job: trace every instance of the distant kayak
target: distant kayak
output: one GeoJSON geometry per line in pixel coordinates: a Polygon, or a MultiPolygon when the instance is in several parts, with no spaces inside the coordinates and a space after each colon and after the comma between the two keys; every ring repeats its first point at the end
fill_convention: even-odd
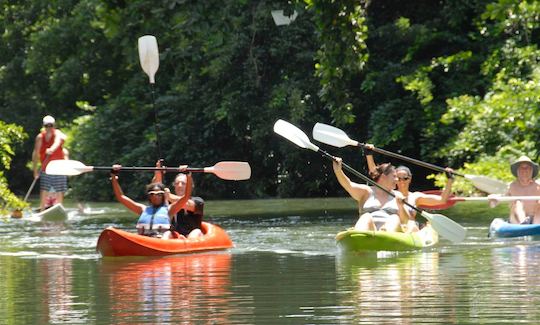
{"type": "Polygon", "coordinates": [[[341,232],[336,235],[336,241],[341,250],[349,252],[376,251],[407,251],[416,250],[432,246],[438,243],[438,234],[434,231],[432,227],[428,225],[418,232],[410,233],[379,231],[360,231],[352,228],[348,230],[341,232]]]}
{"type": "Polygon", "coordinates": [[[32,213],[28,220],[39,222],[63,222],[68,219],[68,215],[64,207],[61,203],[58,203],[38,213],[32,213]]]}
{"type": "Polygon", "coordinates": [[[96,250],[103,256],[160,256],[187,253],[228,249],[234,246],[232,241],[224,230],[218,226],[209,223],[203,222],[201,229],[204,235],[200,237],[189,239],[184,238],[172,239],[163,239],[140,235],[111,227],[104,230],[101,234],[98,240],[96,250]]]}
{"type": "Polygon", "coordinates": [[[499,218],[495,218],[490,225],[489,230],[490,236],[495,237],[506,237],[504,238],[512,237],[529,236],[540,235],[540,224],[513,224],[509,223],[503,219],[499,218]]]}

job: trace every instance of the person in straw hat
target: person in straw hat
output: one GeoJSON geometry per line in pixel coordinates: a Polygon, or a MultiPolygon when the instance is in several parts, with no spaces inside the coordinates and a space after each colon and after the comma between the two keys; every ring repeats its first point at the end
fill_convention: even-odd
{"type": "MultiPolygon", "coordinates": [[[[510,165],[511,173],[517,178],[509,186],[506,196],[540,196],[540,184],[535,181],[535,179],[539,171],[539,165],[526,156],[522,156],[510,165]]],[[[516,224],[540,224],[540,202],[531,200],[515,200],[511,205],[509,221],[516,224]]]]}

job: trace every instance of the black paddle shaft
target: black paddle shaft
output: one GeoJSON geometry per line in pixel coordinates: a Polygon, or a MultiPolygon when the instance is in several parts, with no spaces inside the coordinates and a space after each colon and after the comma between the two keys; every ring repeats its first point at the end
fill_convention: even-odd
{"type": "MultiPolygon", "coordinates": [[[[342,161],[342,166],[343,166],[350,172],[356,176],[362,179],[368,183],[373,185],[377,187],[389,195],[390,195],[395,198],[395,194],[388,190],[383,187],[373,180],[354,169],[350,166],[343,162],[342,161]]],[[[318,152],[322,153],[323,157],[327,158],[333,161],[337,158],[322,149],[318,149],[318,152]]],[[[403,203],[416,211],[421,214],[422,214],[422,210],[421,210],[404,200],[403,203]]]]}
{"type": "MultiPolygon", "coordinates": [[[[184,171],[180,171],[180,169],[176,167],[126,167],[122,166],[119,171],[122,172],[146,172],[150,171],[173,172],[183,173],[194,172],[205,172],[204,168],[188,168],[184,171]]],[[[108,166],[92,166],[93,170],[102,171],[113,171],[112,167],[108,166]]]]}
{"type": "MultiPolygon", "coordinates": [[[[379,148],[373,147],[372,150],[379,153],[395,158],[396,158],[410,162],[414,164],[434,170],[442,172],[447,172],[445,168],[425,162],[412,158],[408,157],[395,153],[384,150],[379,148]]],[[[456,172],[452,172],[452,174],[462,177],[465,177],[465,175],[456,172]]],[[[359,146],[366,148],[364,143],[359,143],[359,146]]]]}

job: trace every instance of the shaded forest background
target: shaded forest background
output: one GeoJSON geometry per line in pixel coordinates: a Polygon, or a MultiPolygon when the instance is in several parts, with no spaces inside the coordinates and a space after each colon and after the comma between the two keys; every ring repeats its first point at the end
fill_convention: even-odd
{"type": "MultiPolygon", "coordinates": [[[[536,1],[499,0],[435,1],[240,1],[200,1],[178,0],[158,1],[43,0],[37,1],[2,1],[0,14],[3,30],[0,46],[0,154],[2,161],[0,189],[4,201],[12,200],[7,187],[20,196],[25,193],[33,177],[28,168],[34,141],[44,115],[51,114],[69,137],[70,158],[101,167],[117,163],[129,166],[153,166],[157,158],[151,90],[138,61],[137,38],[149,34],[157,36],[160,52],[160,67],[156,76],[156,108],[159,114],[160,141],[166,164],[202,167],[224,160],[248,161],[252,167],[251,181],[229,182],[210,176],[197,176],[196,182],[206,198],[309,197],[343,195],[327,161],[306,150],[301,150],[273,133],[272,124],[279,118],[293,122],[310,135],[314,123],[322,122],[340,127],[352,138],[418,159],[472,173],[510,180],[508,163],[523,153],[538,161],[540,90],[540,4],[536,1]],[[270,13],[275,8],[299,14],[290,25],[276,26],[270,13]]],[[[89,200],[111,200],[112,194],[107,174],[96,172],[70,178],[71,197],[89,200]]],[[[128,196],[140,196],[149,174],[122,174],[122,184],[128,196]]],[[[362,154],[353,148],[326,148],[360,170],[365,170],[362,154]]],[[[415,168],[415,185],[420,189],[434,186],[424,179],[431,171],[415,168]]],[[[473,190],[466,182],[455,185],[464,192],[473,190]]],[[[387,157],[375,157],[379,161],[388,161],[387,157]]]]}

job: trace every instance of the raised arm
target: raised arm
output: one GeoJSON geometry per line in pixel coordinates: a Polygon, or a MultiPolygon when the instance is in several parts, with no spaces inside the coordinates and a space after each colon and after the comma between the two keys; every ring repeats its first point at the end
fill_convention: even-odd
{"type": "Polygon", "coordinates": [[[333,162],[333,169],[337,179],[340,184],[349,194],[352,198],[359,202],[364,202],[370,190],[368,186],[352,182],[345,174],[342,169],[342,159],[338,157],[333,162]]]}
{"type": "MultiPolygon", "coordinates": [[[[171,205],[169,209],[169,216],[172,217],[176,215],[188,201],[191,197],[192,187],[192,177],[191,173],[187,173],[186,176],[186,188],[183,196],[179,196],[181,197],[175,195],[178,199],[173,203],[171,205]]],[[[172,198],[168,198],[169,200],[173,200],[172,198]]],[[[171,195],[173,194],[168,194],[171,195]]]]}
{"type": "MultiPolygon", "coordinates": [[[[151,183],[163,183],[163,172],[161,171],[155,171],[154,174],[153,179],[152,177],[151,183]]],[[[158,161],[157,159],[155,166],[158,167],[162,167],[162,163],[161,165],[162,160],[160,158],[158,161]]]]}
{"type": "Polygon", "coordinates": [[[371,144],[365,144],[363,148],[363,151],[366,158],[369,173],[375,173],[376,171],[376,164],[373,157],[373,150],[374,146],[371,144]]]}
{"type": "MultiPolygon", "coordinates": [[[[124,195],[122,190],[118,182],[118,175],[113,173],[111,176],[111,180],[113,191],[117,200],[130,210],[139,215],[144,211],[145,207],[144,205],[136,202],[130,198],[124,195]]],[[[114,170],[114,167],[119,165],[114,165],[113,168],[114,170]]]]}

